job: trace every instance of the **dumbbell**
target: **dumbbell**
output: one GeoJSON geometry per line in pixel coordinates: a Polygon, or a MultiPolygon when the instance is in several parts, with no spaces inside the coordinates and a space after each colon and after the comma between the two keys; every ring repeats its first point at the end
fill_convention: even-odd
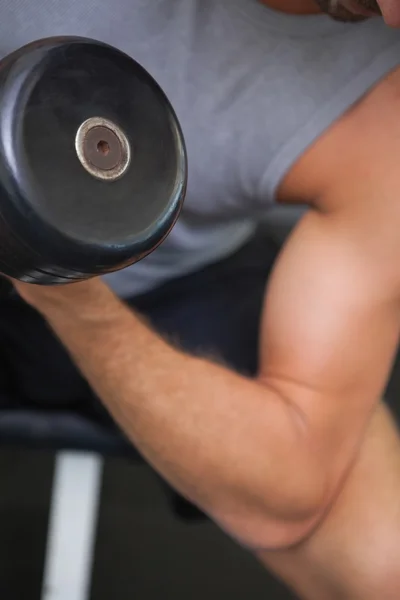
{"type": "Polygon", "coordinates": [[[30,283],[49,285],[64,284],[106,274],[129,266],[151,253],[169,234],[181,211],[187,185],[187,159],[183,135],[176,115],[164,92],[148,72],[132,58],[117,49],[98,41],[79,37],[55,37],[34,41],[0,61],[0,273],[30,283]]]}

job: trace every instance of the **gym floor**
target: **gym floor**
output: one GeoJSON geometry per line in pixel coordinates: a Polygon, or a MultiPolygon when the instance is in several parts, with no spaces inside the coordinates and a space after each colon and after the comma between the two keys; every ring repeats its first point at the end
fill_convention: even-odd
{"type": "MultiPolygon", "coordinates": [[[[249,555],[234,544],[210,522],[184,523],[172,515],[159,480],[148,467],[135,465],[125,460],[109,459],[105,461],[91,597],[92,600],[108,600],[113,597],[122,600],[246,600],[250,599],[294,600],[293,596],[278,583],[249,555]]],[[[52,479],[55,454],[44,452],[31,452],[18,449],[0,449],[0,597],[10,600],[40,600],[52,479]]],[[[400,362],[399,358],[387,394],[390,404],[400,415],[400,362]]]]}

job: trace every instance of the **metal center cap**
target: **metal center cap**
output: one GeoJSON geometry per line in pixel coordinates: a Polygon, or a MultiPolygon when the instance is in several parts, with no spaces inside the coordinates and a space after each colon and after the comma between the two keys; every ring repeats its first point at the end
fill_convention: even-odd
{"type": "Polygon", "coordinates": [[[106,170],[115,169],[122,160],[123,153],[120,141],[116,134],[110,129],[104,126],[96,126],[89,130],[86,135],[84,141],[84,152],[87,159],[95,168],[106,170]]]}
{"type": "Polygon", "coordinates": [[[76,137],[75,144],[77,155],[83,167],[93,176],[99,179],[110,181],[118,179],[125,173],[129,166],[131,158],[131,151],[129,142],[125,134],[117,125],[106,119],[98,117],[94,117],[85,121],[79,128],[76,137]]]}

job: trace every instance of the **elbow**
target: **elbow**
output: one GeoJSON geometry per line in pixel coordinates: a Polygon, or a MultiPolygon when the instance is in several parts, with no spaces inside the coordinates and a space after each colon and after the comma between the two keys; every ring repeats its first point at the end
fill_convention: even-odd
{"type": "Polygon", "coordinates": [[[284,520],[271,518],[270,515],[258,515],[250,514],[229,518],[223,517],[216,520],[217,524],[233,539],[241,546],[247,550],[255,554],[266,552],[280,551],[287,550],[297,547],[306,541],[312,534],[318,526],[321,517],[318,512],[306,518],[299,519],[295,518],[288,518],[284,520]]]}
{"type": "Polygon", "coordinates": [[[346,439],[346,444],[333,444],[334,435],[302,418],[293,404],[285,402],[285,409],[274,412],[276,427],[268,429],[269,435],[267,445],[264,440],[262,427],[260,436],[253,439],[253,460],[246,463],[246,469],[242,469],[234,484],[230,481],[216,510],[209,511],[220,526],[242,545],[254,552],[289,549],[302,544],[317,530],[328,514],[345,480],[351,463],[355,444],[346,439]]]}
{"type": "Polygon", "coordinates": [[[330,508],[332,502],[333,494],[328,492],[333,488],[326,484],[327,479],[326,473],[315,469],[311,463],[307,469],[293,468],[293,476],[292,481],[286,481],[284,485],[279,486],[273,499],[259,494],[257,498],[249,495],[245,501],[242,495],[242,502],[238,503],[234,509],[226,507],[214,514],[218,525],[241,545],[252,552],[286,550],[298,546],[307,540],[320,525],[330,508]],[[303,471],[303,476],[299,478],[299,471],[303,471]]]}

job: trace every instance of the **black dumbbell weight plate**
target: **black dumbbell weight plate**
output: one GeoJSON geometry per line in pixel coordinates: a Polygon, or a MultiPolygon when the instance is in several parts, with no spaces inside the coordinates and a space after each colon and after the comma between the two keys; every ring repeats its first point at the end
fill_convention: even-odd
{"type": "Polygon", "coordinates": [[[161,243],[174,224],[181,209],[186,188],[187,163],[183,137],[177,118],[167,98],[156,82],[136,61],[114,48],[93,40],[66,37],[41,40],[22,48],[2,61],[0,75],[0,247],[2,230],[8,231],[7,244],[0,251],[0,268],[8,275],[24,280],[49,284],[81,279],[117,270],[140,260],[161,243]]]}

